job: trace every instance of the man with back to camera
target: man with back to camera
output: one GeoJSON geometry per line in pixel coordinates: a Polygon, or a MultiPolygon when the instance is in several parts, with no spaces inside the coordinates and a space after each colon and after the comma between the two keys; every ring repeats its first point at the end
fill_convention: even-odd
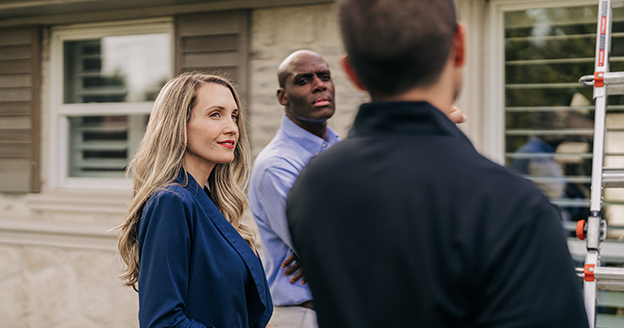
{"type": "Polygon", "coordinates": [[[372,101],[361,106],[347,138],[311,161],[301,173],[288,196],[287,216],[294,247],[304,266],[322,328],[417,327],[588,327],[579,280],[576,276],[558,213],[541,192],[528,181],[479,155],[468,139],[444,114],[455,100],[461,88],[465,49],[465,29],[456,20],[453,0],[343,0],[339,6],[340,27],[347,54],[342,63],[347,74],[360,88],[369,92],[372,101]]]}
{"type": "MultiPolygon", "coordinates": [[[[287,195],[300,172],[312,157],[324,151],[340,141],[339,135],[327,125],[327,120],[335,113],[335,91],[328,64],[319,54],[308,50],[299,50],[288,56],[278,67],[279,88],[277,92],[278,101],[285,109],[280,128],[273,139],[259,154],[254,162],[248,195],[250,200],[251,210],[259,229],[264,257],[264,264],[275,308],[271,322],[276,328],[305,327],[317,327],[316,317],[308,284],[297,283],[304,275],[294,254],[287,221],[285,208],[287,195]]],[[[450,118],[459,123],[467,120],[460,110],[454,108],[450,112],[450,118]]]]}

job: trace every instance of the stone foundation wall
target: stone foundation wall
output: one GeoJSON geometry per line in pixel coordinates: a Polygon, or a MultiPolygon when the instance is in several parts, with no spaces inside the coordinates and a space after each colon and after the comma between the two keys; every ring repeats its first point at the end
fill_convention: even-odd
{"type": "Polygon", "coordinates": [[[77,327],[136,327],[136,317],[137,301],[136,292],[129,288],[121,288],[115,282],[114,276],[120,268],[113,266],[115,251],[101,251],[43,246],[32,246],[0,245],[0,311],[0,327],[12,328],[17,327],[77,327]]]}

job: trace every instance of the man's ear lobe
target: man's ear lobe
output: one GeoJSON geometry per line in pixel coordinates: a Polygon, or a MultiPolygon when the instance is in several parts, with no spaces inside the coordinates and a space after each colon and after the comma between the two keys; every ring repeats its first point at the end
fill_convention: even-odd
{"type": "Polygon", "coordinates": [[[283,88],[279,88],[277,91],[277,97],[278,101],[282,106],[286,106],[288,105],[288,101],[283,88]]]}
{"type": "Polygon", "coordinates": [[[343,69],[348,77],[356,87],[358,89],[362,91],[367,91],[366,89],[357,76],[349,60],[348,56],[344,56],[341,60],[341,64],[343,69]]]}
{"type": "Polygon", "coordinates": [[[453,43],[454,47],[454,61],[456,67],[461,67],[465,64],[466,50],[465,46],[466,34],[466,27],[458,22],[457,27],[457,31],[456,31],[453,43]]]}

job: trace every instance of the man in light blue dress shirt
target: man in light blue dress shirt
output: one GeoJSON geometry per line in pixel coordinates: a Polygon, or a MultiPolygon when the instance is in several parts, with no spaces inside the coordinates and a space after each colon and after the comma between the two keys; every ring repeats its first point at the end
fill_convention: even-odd
{"type": "Polygon", "coordinates": [[[273,316],[270,323],[277,328],[307,327],[318,327],[309,287],[298,280],[304,275],[294,254],[285,211],[286,199],[289,192],[302,169],[306,166],[312,157],[324,151],[340,141],[339,136],[327,125],[327,121],[335,112],[334,87],[327,62],[319,54],[306,50],[299,50],[287,57],[278,68],[278,78],[280,87],[277,92],[278,101],[285,108],[280,127],[273,139],[258,155],[253,166],[248,196],[250,201],[252,213],[259,229],[264,257],[264,264],[275,308],[273,316]]]}

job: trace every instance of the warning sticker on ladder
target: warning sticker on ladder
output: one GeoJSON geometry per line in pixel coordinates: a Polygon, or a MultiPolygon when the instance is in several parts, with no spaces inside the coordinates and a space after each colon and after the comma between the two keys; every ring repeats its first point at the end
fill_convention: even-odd
{"type": "Polygon", "coordinates": [[[602,2],[601,9],[601,13],[599,33],[599,46],[598,63],[597,67],[604,67],[605,61],[605,49],[606,43],[607,21],[607,17],[609,10],[609,4],[606,2],[602,2]]]}

